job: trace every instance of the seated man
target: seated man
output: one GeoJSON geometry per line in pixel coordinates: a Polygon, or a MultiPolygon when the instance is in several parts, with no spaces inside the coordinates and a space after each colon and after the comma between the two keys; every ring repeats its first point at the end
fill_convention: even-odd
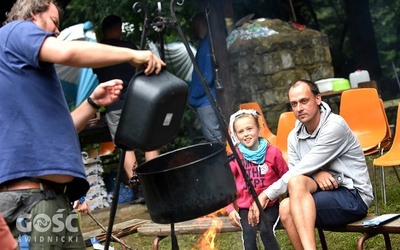
{"type": "MultiPolygon", "coordinates": [[[[321,96],[317,87],[314,83],[306,80],[299,80],[291,86],[288,93],[290,104],[298,121],[288,137],[288,152],[289,170],[277,181],[262,192],[258,197],[262,207],[288,191],[290,197],[285,199],[281,202],[279,214],[285,228],[295,249],[316,249],[314,227],[333,227],[342,226],[361,219],[366,216],[373,199],[372,187],[363,151],[356,137],[342,117],[333,113],[328,105],[321,100],[321,96]]],[[[259,220],[259,212],[257,206],[253,203],[254,214],[249,213],[249,223],[256,225],[259,220]]]]}

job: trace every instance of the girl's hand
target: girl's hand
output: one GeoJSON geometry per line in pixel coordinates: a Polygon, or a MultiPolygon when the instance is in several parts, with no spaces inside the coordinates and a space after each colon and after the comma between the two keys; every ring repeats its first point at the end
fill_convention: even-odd
{"type": "Polygon", "coordinates": [[[233,226],[240,227],[240,217],[237,211],[235,210],[234,210],[230,212],[228,216],[230,222],[233,226]]]}
{"type": "MultiPolygon", "coordinates": [[[[257,226],[259,222],[260,214],[260,212],[255,202],[253,202],[253,203],[249,209],[248,220],[250,225],[255,226],[257,226]]],[[[262,208],[265,209],[267,206],[269,202],[269,200],[267,196],[262,192],[261,193],[258,197],[258,199],[262,208]]]]}

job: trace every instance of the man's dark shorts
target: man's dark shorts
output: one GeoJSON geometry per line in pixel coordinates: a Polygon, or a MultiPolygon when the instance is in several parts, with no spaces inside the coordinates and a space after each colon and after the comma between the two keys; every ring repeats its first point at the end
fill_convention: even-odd
{"type": "Polygon", "coordinates": [[[336,227],[343,226],[347,224],[361,219],[365,217],[368,212],[368,208],[358,193],[357,189],[348,189],[344,187],[339,187],[338,189],[326,191],[317,191],[313,196],[316,206],[316,227],[336,227]]]}

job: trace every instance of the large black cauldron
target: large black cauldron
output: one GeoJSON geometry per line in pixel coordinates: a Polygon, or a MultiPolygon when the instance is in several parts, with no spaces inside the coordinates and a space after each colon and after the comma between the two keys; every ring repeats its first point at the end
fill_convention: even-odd
{"type": "Polygon", "coordinates": [[[236,197],[236,188],[233,176],[228,164],[228,159],[225,152],[225,145],[220,143],[203,143],[172,151],[162,155],[139,166],[136,171],[142,186],[148,209],[152,220],[157,223],[166,224],[179,222],[197,218],[208,214],[218,210],[233,202],[236,197]]]}

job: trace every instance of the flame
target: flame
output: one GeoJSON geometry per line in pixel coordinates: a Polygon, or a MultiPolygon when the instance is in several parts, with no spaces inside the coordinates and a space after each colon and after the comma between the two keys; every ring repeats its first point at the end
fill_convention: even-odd
{"type": "Polygon", "coordinates": [[[206,232],[204,232],[201,238],[197,241],[196,246],[191,250],[217,250],[216,246],[214,241],[217,234],[221,231],[222,225],[222,220],[218,218],[218,214],[224,214],[225,209],[221,209],[202,218],[199,218],[199,220],[204,220],[212,218],[211,221],[211,225],[206,232]]]}

